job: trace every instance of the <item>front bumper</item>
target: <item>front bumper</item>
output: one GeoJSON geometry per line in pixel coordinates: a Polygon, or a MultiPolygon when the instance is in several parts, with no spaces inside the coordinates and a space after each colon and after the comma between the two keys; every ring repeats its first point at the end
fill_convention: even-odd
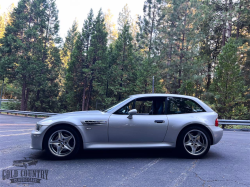
{"type": "Polygon", "coordinates": [[[43,135],[40,131],[34,130],[31,132],[31,144],[30,148],[32,149],[36,149],[41,150],[43,149],[42,145],[43,141],[43,135]]]}
{"type": "Polygon", "coordinates": [[[221,139],[223,135],[223,129],[219,127],[213,126],[207,126],[209,127],[211,132],[213,136],[213,145],[217,144],[221,139]]]}

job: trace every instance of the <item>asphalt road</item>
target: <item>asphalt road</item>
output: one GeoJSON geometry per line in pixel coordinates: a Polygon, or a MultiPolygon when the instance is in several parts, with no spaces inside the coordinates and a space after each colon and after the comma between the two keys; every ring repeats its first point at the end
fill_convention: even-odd
{"type": "Polygon", "coordinates": [[[122,186],[131,187],[135,186],[142,187],[160,187],[164,186],[175,187],[194,187],[198,186],[225,187],[233,187],[250,186],[250,132],[236,131],[224,131],[224,135],[221,141],[212,147],[206,157],[197,160],[183,158],[173,149],[140,149],[118,150],[98,150],[84,151],[78,154],[75,159],[64,161],[50,160],[43,151],[35,150],[30,149],[30,131],[35,128],[35,123],[41,119],[4,115],[0,115],[0,173],[5,175],[7,170],[12,170],[19,169],[20,172],[26,168],[13,166],[13,160],[33,159],[39,162],[35,165],[28,166],[27,170],[48,170],[47,180],[43,179],[39,182],[32,185],[11,183],[9,179],[0,179],[0,186],[49,186],[58,187],[62,186],[97,187],[107,187],[105,186],[118,187],[122,186]]]}

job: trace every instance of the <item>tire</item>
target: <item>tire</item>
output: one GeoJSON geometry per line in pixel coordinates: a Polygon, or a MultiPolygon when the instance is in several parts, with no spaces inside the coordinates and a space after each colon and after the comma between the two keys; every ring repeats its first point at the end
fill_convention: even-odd
{"type": "Polygon", "coordinates": [[[177,142],[177,147],[180,152],[180,153],[189,158],[200,158],[206,155],[210,148],[211,142],[211,141],[210,137],[208,133],[204,128],[197,126],[193,126],[185,129],[181,132],[177,142]]]}
{"type": "Polygon", "coordinates": [[[81,139],[78,133],[75,129],[71,127],[66,125],[61,125],[63,126],[57,126],[49,130],[46,134],[44,140],[44,147],[46,152],[48,156],[53,158],[54,159],[67,159],[71,158],[77,154],[80,148],[81,143],[81,139]]]}

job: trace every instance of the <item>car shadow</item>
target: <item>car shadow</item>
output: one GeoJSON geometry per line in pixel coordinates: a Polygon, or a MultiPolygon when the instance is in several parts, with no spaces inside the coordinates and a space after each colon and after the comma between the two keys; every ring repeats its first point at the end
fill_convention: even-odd
{"type": "MultiPolygon", "coordinates": [[[[102,159],[118,159],[139,158],[160,158],[179,159],[188,159],[179,153],[177,149],[173,148],[163,149],[164,148],[143,149],[144,148],[138,149],[139,148],[135,149],[103,149],[87,150],[83,150],[81,151],[73,158],[71,160],[102,159]]],[[[45,153],[45,151],[38,151],[37,153],[32,155],[33,160],[34,159],[43,160],[54,160],[45,153]]],[[[209,151],[207,155],[202,158],[209,159],[220,158],[220,155],[215,152],[214,152],[209,151]]]]}
{"type": "Polygon", "coordinates": [[[177,150],[175,149],[156,149],[158,148],[150,149],[146,149],[140,148],[142,149],[110,149],[100,150],[102,149],[96,150],[85,150],[80,152],[76,157],[76,158],[95,159],[103,158],[107,159],[122,158],[157,158],[161,157],[168,158],[173,158],[180,157],[177,150]]]}

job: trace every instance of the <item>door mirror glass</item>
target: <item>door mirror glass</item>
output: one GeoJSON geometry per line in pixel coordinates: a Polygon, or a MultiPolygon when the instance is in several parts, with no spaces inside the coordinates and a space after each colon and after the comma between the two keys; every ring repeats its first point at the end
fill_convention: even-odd
{"type": "Polygon", "coordinates": [[[128,114],[129,114],[128,119],[132,119],[132,115],[133,115],[137,114],[137,110],[135,109],[133,109],[129,111],[128,114]]]}

